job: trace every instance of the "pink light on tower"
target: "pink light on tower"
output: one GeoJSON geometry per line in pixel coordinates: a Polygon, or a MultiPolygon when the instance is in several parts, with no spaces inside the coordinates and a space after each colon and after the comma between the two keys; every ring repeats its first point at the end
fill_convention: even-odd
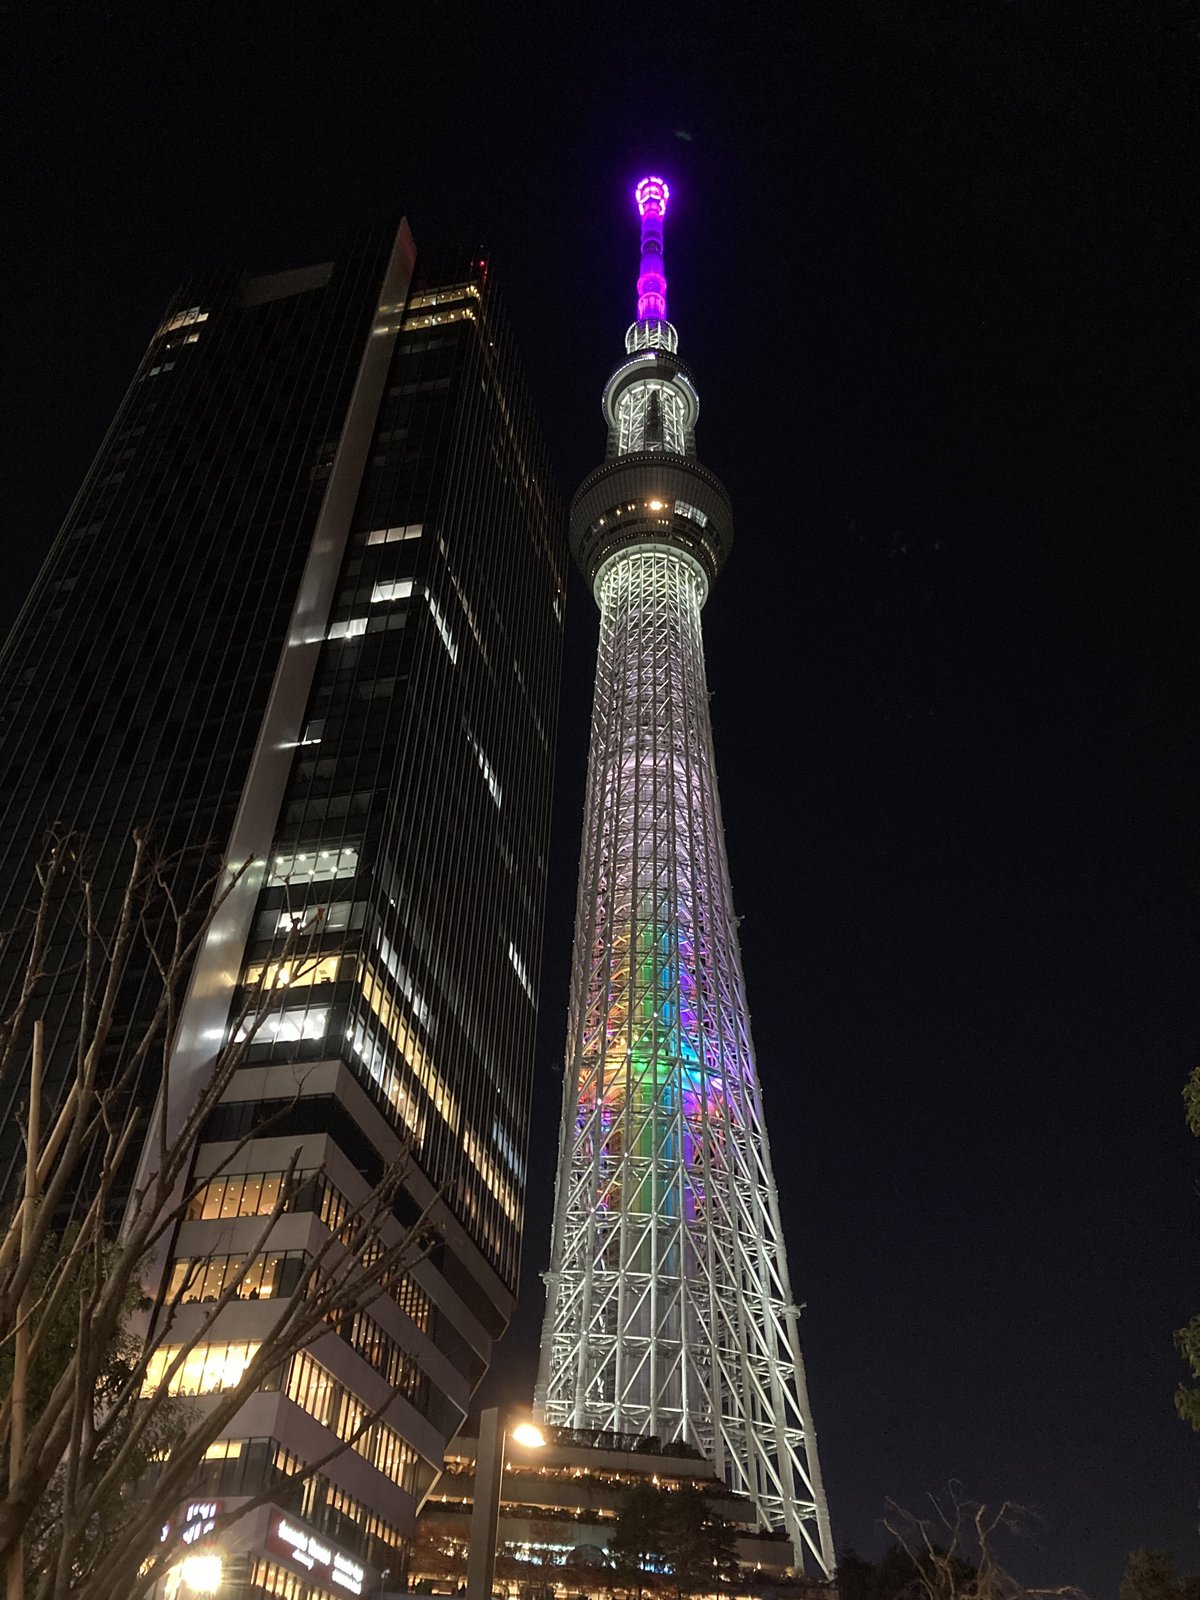
{"type": "Polygon", "coordinates": [[[641,219],[641,262],[637,284],[639,320],[655,319],[667,320],[666,295],[667,283],[663,269],[663,222],[670,190],[664,179],[648,175],[638,183],[634,192],[641,219]]]}

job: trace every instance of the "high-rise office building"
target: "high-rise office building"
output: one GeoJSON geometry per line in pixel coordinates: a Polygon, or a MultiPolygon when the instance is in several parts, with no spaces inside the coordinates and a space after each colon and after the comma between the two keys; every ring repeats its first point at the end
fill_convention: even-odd
{"type": "MultiPolygon", "coordinates": [[[[47,827],[75,832],[88,856],[102,918],[123,889],[134,827],[149,828],[182,904],[221,862],[253,861],[201,944],[190,975],[173,1072],[180,1086],[203,1078],[254,982],[298,923],[318,931],[303,971],[264,1023],[195,1153],[196,1178],[212,1172],[267,1112],[279,1113],[200,1193],[171,1247],[174,1279],[206,1302],[260,1231],[294,1151],[310,1176],[211,1339],[188,1358],[181,1392],[203,1396],[228,1382],[313,1249],[409,1139],[415,1159],[397,1210],[413,1215],[437,1193],[438,1242],[389,1297],[291,1361],[274,1391],[257,1393],[227,1430],[196,1489],[229,1505],[328,1452],[360,1416],[397,1391],[381,1420],[315,1478],[283,1536],[269,1507],[235,1530],[222,1596],[340,1594],[358,1566],[364,1593],[400,1567],[415,1512],[511,1314],[517,1278],[564,600],[565,520],[486,258],[424,259],[404,225],[354,241],[331,263],[261,278],[221,272],[189,282],[168,309],[0,659],[6,760],[0,799],[0,926],[18,930],[0,958],[0,1002],[20,971],[22,917],[47,827]],[[343,1560],[337,1582],[297,1550],[300,1536],[343,1560]]],[[[63,916],[39,999],[47,1036],[46,1106],[52,1110],[70,1072],[79,981],[77,933],[63,916]]],[[[135,1037],[154,992],[153,974],[135,964],[122,997],[114,1048],[135,1037]]]]}
{"type": "Polygon", "coordinates": [[[600,607],[601,621],[579,887],[559,1166],[537,1405],[549,1423],[685,1441],[705,1453],[734,1491],[752,1501],[762,1525],[787,1531],[798,1563],[833,1576],[834,1550],[819,1468],[754,1053],[718,795],[703,651],[701,609],[730,549],[733,517],[725,488],[695,457],[698,395],[667,314],[662,248],[668,185],[652,176],[636,186],[642,243],[636,319],[626,334],[626,354],[604,390],[608,459],[580,485],[571,511],[571,544],[600,607]]]}

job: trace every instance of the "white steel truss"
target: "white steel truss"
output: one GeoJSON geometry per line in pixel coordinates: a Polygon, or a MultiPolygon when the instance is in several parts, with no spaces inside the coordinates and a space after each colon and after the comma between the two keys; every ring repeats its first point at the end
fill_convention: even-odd
{"type": "Polygon", "coordinates": [[[601,625],[578,902],[560,1159],[537,1404],[549,1423],[686,1439],[708,1456],[733,1489],[754,1501],[763,1524],[789,1532],[800,1564],[832,1576],[835,1555],[818,1463],[753,1050],[716,780],[701,628],[706,579],[686,555],[659,547],[625,552],[608,562],[597,583],[601,625]]]}
{"type": "Polygon", "coordinates": [[[648,449],[660,449],[679,454],[685,452],[685,402],[673,384],[644,381],[627,387],[618,399],[618,454],[623,455],[648,449]]]}
{"type": "Polygon", "coordinates": [[[678,332],[671,323],[659,319],[635,321],[627,331],[625,339],[626,350],[630,353],[639,350],[651,348],[662,348],[674,353],[678,346],[678,332]]]}

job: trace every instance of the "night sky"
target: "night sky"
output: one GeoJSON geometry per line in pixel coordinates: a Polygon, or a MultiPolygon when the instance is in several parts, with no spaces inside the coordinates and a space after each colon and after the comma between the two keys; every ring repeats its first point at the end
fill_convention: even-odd
{"type": "MultiPolygon", "coordinates": [[[[420,245],[485,243],[494,257],[566,493],[603,457],[599,396],[632,315],[637,239],[630,184],[657,169],[672,183],[666,254],[671,315],[700,386],[699,455],[731,489],[735,550],[705,612],[718,761],[760,1068],[837,1541],[877,1552],[885,1498],[913,1504],[954,1477],[979,1498],[1022,1500],[1045,1518],[1038,1540],[1011,1553],[1019,1572],[1112,1599],[1128,1548],[1161,1545],[1196,1570],[1200,1443],[1174,1416],[1172,1331],[1199,1308],[1200,1149],[1184,1130],[1180,1088],[1196,1056],[1196,746],[1192,691],[1197,505],[1190,395],[1199,29],[1185,1],[816,0],[816,4],[495,5],[46,4],[17,19],[7,152],[5,623],[29,584],[176,283],[212,262],[268,271],[327,258],[343,234],[406,210],[420,245]]],[[[589,595],[572,579],[522,1312],[500,1356],[499,1386],[528,1395],[541,1313],[596,618],[589,595]]]]}

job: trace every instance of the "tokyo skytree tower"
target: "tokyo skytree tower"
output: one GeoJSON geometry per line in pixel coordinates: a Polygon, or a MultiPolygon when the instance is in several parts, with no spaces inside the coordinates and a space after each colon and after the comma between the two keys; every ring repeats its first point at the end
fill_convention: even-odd
{"type": "Polygon", "coordinates": [[[688,1440],[710,1459],[732,1488],[753,1500],[763,1524],[789,1533],[799,1565],[832,1576],[835,1556],[811,1418],[754,1054],[716,780],[700,613],[733,542],[731,505],[723,485],[694,456],[698,396],[667,314],[662,244],[668,185],[649,176],[634,191],[642,223],[637,315],[602,401],[608,428],[607,460],[582,483],[571,508],[571,544],[599,603],[601,619],[578,900],[559,1166],[536,1407],[547,1423],[688,1440]]]}

